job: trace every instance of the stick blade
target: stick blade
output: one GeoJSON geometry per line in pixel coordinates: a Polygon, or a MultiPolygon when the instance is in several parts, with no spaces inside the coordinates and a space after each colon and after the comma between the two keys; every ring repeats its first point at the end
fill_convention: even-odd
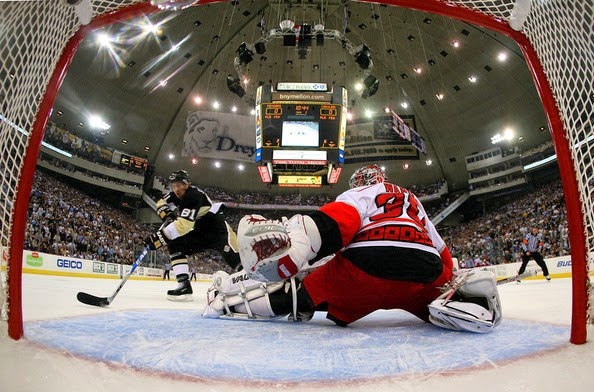
{"type": "Polygon", "coordinates": [[[94,296],[90,294],[82,292],[78,292],[77,297],[78,301],[80,302],[88,305],[101,307],[105,307],[109,306],[110,302],[109,302],[107,297],[100,297],[94,296]]]}

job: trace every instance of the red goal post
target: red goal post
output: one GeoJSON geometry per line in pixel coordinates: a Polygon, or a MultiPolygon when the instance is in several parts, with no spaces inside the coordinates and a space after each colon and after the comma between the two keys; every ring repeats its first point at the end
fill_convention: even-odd
{"type": "MultiPolygon", "coordinates": [[[[573,1],[543,1],[515,0],[485,1],[463,0],[455,1],[423,0],[376,0],[372,2],[424,11],[458,19],[502,33],[515,40],[523,53],[542,101],[557,154],[567,209],[572,257],[572,321],[570,341],[576,344],[585,343],[590,316],[588,264],[588,252],[594,252],[594,178],[592,160],[594,153],[592,106],[594,99],[593,77],[594,61],[592,30],[593,0],[573,1]],[[511,28],[509,22],[518,16],[517,10],[532,3],[520,32],[511,28]]],[[[7,285],[8,334],[15,340],[23,336],[21,293],[22,256],[27,219],[27,212],[33,177],[44,131],[59,89],[79,44],[89,32],[109,24],[158,11],[146,0],[90,0],[94,19],[87,25],[81,26],[74,7],[55,1],[0,2],[0,19],[2,26],[0,38],[0,143],[2,154],[0,161],[0,241],[5,250],[2,257],[7,266],[7,285]]],[[[201,0],[196,6],[217,2],[212,0],[201,0]]]]}

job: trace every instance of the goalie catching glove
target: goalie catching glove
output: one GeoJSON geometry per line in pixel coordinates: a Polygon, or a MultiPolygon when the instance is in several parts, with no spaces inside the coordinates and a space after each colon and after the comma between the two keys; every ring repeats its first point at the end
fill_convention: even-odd
{"type": "Polygon", "coordinates": [[[309,260],[314,259],[321,246],[321,238],[316,225],[310,217],[298,214],[287,220],[281,221],[267,219],[259,215],[246,215],[240,222],[238,228],[238,238],[240,258],[245,271],[255,280],[265,282],[279,282],[297,274],[303,267],[307,266],[309,260]]]}

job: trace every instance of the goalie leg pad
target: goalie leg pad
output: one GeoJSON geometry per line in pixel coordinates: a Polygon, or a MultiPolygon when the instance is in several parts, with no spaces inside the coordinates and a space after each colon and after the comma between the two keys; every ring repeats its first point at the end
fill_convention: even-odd
{"type": "Polygon", "coordinates": [[[445,298],[442,296],[435,300],[429,305],[430,321],[434,324],[441,327],[454,330],[462,330],[483,333],[489,332],[501,322],[502,316],[501,307],[496,284],[495,275],[489,271],[472,271],[465,276],[462,284],[458,287],[453,295],[445,298]]]}
{"type": "Polygon", "coordinates": [[[267,283],[252,280],[244,270],[230,275],[223,271],[218,271],[213,276],[213,284],[207,293],[207,300],[208,304],[201,315],[204,317],[214,318],[223,317],[240,317],[251,319],[259,319],[263,318],[267,319],[285,316],[283,315],[276,315],[273,311],[270,304],[269,295],[279,290],[284,286],[285,282],[267,283]]]}
{"type": "Polygon", "coordinates": [[[449,301],[442,299],[436,299],[429,306],[429,319],[431,323],[442,328],[459,331],[465,331],[481,333],[489,333],[495,326],[493,322],[493,314],[487,309],[481,306],[471,302],[449,301]]]}
{"type": "Polygon", "coordinates": [[[495,274],[486,270],[480,270],[471,275],[465,283],[460,288],[458,292],[463,299],[468,302],[474,302],[487,308],[493,315],[493,323],[495,327],[501,322],[502,316],[501,305],[498,293],[495,274]]]}

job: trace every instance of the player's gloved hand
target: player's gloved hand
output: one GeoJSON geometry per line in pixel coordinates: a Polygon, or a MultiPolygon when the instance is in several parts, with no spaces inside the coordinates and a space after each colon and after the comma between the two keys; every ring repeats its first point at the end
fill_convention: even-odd
{"type": "Polygon", "coordinates": [[[157,212],[161,220],[164,222],[167,220],[174,220],[175,218],[175,214],[167,204],[165,204],[157,209],[157,212]]]}
{"type": "Polygon", "coordinates": [[[151,250],[156,250],[160,248],[168,242],[166,238],[161,231],[162,230],[160,230],[146,238],[144,242],[151,250]]]}

